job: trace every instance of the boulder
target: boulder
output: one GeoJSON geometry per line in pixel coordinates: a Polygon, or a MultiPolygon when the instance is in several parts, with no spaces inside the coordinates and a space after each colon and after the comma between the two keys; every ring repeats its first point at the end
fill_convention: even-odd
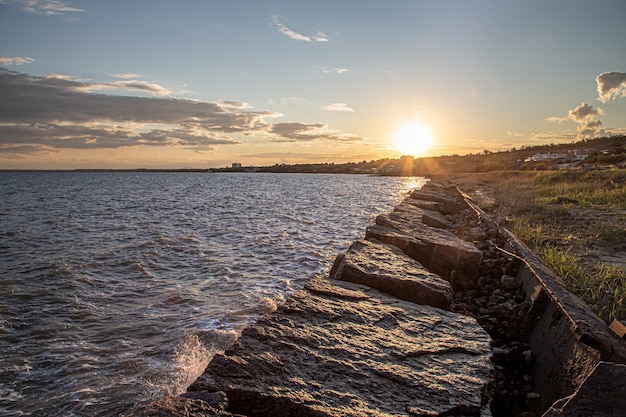
{"type": "Polygon", "coordinates": [[[340,254],[336,259],[330,273],[330,278],[361,284],[374,288],[403,300],[445,309],[449,307],[453,294],[451,286],[447,281],[425,269],[420,263],[409,257],[397,247],[385,244],[376,240],[360,240],[353,243],[345,254],[340,254]]]}
{"type": "Polygon", "coordinates": [[[367,228],[366,233],[366,238],[373,238],[398,247],[409,256],[422,264],[430,271],[450,282],[455,290],[467,290],[475,287],[479,269],[482,259],[482,252],[471,243],[463,240],[451,232],[446,230],[430,227],[422,223],[420,215],[406,208],[405,204],[405,208],[386,214],[379,215],[376,219],[376,224],[367,228]]]}
{"type": "Polygon", "coordinates": [[[231,348],[216,356],[190,390],[225,391],[229,401],[229,412],[253,416],[261,415],[314,417],[347,416],[364,417],[373,416],[456,415],[462,412],[472,415],[480,415],[493,366],[490,360],[490,339],[487,333],[470,317],[397,299],[371,288],[355,284],[318,277],[311,280],[272,315],[243,330],[240,338],[231,348]]]}
{"type": "Polygon", "coordinates": [[[444,214],[455,214],[466,207],[465,201],[459,192],[455,189],[447,188],[428,183],[420,189],[412,191],[409,197],[414,200],[432,202],[437,203],[436,210],[444,214]]]}
{"type": "Polygon", "coordinates": [[[448,229],[452,227],[452,223],[442,214],[438,211],[428,209],[428,205],[414,204],[418,201],[408,198],[394,209],[395,212],[408,212],[408,215],[413,215],[418,220],[427,226],[445,229],[448,229]]]}

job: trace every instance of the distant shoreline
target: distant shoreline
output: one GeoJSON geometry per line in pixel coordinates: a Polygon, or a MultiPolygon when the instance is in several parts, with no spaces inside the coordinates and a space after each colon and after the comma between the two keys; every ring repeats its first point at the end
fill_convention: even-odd
{"type": "Polygon", "coordinates": [[[505,151],[493,152],[487,150],[476,154],[415,158],[411,156],[403,156],[397,159],[385,158],[377,160],[356,162],[338,163],[277,164],[269,166],[245,166],[235,161],[230,167],[212,168],[125,168],[119,169],[103,168],[61,169],[0,169],[0,172],[111,172],[193,173],[232,172],[259,173],[296,173],[359,174],[389,176],[424,176],[501,171],[520,171],[557,170],[565,168],[611,166],[626,167],[626,134],[557,145],[553,144],[510,149],[505,151]]]}

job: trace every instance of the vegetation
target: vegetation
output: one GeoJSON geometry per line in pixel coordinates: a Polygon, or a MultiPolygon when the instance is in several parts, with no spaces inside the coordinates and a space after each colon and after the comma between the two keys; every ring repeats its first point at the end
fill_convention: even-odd
{"type": "Polygon", "coordinates": [[[500,172],[474,179],[477,185],[474,191],[483,190],[477,197],[500,224],[505,224],[527,243],[561,279],[570,290],[584,299],[601,318],[608,322],[614,319],[626,320],[625,300],[626,292],[625,259],[615,259],[615,253],[626,253],[626,168],[591,168],[559,171],[511,172],[500,172]]]}
{"type": "Polygon", "coordinates": [[[557,145],[553,144],[530,147],[524,147],[520,149],[513,148],[505,151],[497,152],[486,150],[480,153],[461,156],[457,155],[419,158],[404,156],[398,159],[383,159],[339,164],[333,163],[293,164],[278,164],[262,167],[242,167],[239,163],[232,167],[218,168],[210,171],[227,172],[253,171],[258,172],[301,173],[336,173],[369,174],[401,176],[424,176],[501,171],[527,171],[550,170],[557,164],[572,163],[579,166],[585,165],[587,161],[572,161],[570,156],[577,152],[583,152],[588,156],[588,164],[596,166],[600,164],[626,164],[626,136],[622,135],[557,145]],[[537,154],[550,155],[549,160],[527,161],[537,154]],[[553,158],[558,155],[563,155],[559,158],[553,158]]]}

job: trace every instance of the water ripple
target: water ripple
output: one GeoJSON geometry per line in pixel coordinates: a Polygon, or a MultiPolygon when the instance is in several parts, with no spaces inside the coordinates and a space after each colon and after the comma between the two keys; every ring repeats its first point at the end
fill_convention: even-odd
{"type": "Polygon", "coordinates": [[[216,350],[222,349],[242,327],[259,317],[317,273],[326,273],[337,253],[344,251],[353,240],[361,237],[375,215],[390,210],[410,190],[421,185],[420,179],[335,175],[218,174],[197,173],[86,173],[0,172],[0,290],[4,299],[0,309],[0,414],[9,416],[30,415],[68,416],[75,415],[112,416],[129,411],[134,405],[163,395],[180,393],[202,370],[216,350]]]}

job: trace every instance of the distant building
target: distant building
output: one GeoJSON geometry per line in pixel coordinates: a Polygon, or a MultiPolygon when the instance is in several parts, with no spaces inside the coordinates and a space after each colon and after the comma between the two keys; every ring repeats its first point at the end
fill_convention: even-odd
{"type": "Polygon", "coordinates": [[[235,169],[242,168],[242,164],[237,162],[233,162],[232,164],[232,168],[235,169]]]}
{"type": "Polygon", "coordinates": [[[570,150],[567,154],[557,153],[539,153],[525,159],[524,162],[536,162],[556,160],[567,160],[572,162],[576,161],[576,162],[584,160],[588,157],[588,152],[579,150],[570,150]]]}

